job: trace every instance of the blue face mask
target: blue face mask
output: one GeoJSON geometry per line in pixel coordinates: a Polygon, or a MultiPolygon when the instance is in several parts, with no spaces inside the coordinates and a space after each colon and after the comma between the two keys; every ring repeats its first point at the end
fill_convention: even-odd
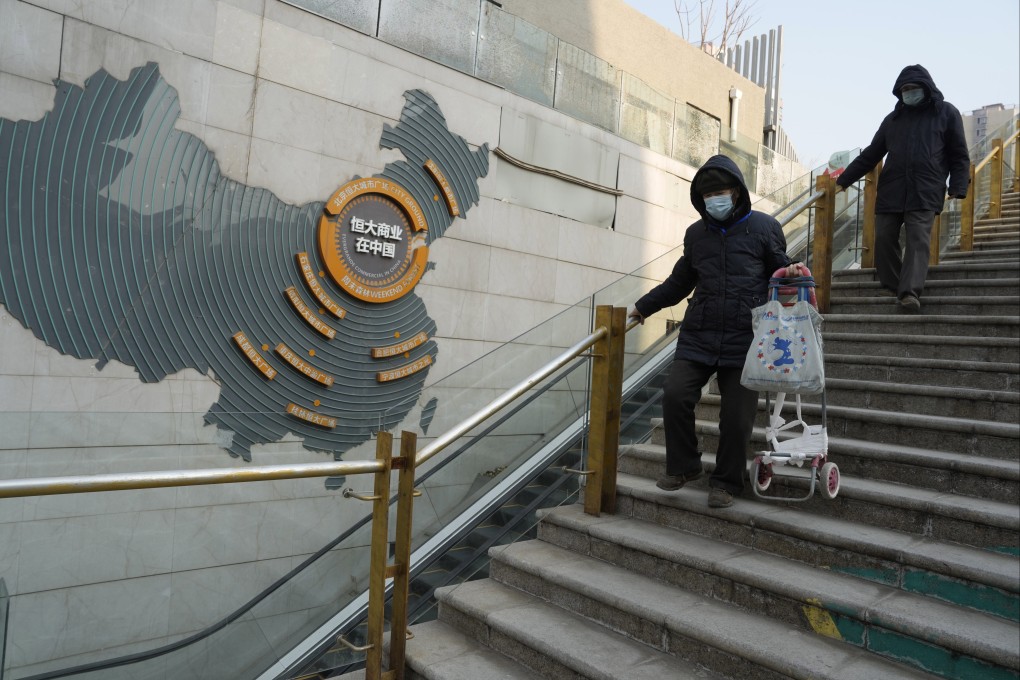
{"type": "Polygon", "coordinates": [[[733,199],[731,195],[719,195],[705,198],[705,207],[709,215],[717,220],[724,220],[730,216],[734,208],[733,199]]]}
{"type": "Polygon", "coordinates": [[[923,89],[912,89],[901,93],[901,97],[904,104],[908,106],[915,106],[921,103],[924,99],[925,95],[923,89]]]}

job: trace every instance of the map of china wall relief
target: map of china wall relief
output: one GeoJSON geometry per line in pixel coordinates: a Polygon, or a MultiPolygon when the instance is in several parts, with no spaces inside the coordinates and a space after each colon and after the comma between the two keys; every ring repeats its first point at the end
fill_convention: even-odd
{"type": "Polygon", "coordinates": [[[265,189],[246,186],[222,176],[214,155],[198,137],[174,129],[180,110],[177,94],[152,63],[133,70],[123,82],[100,70],[81,87],[57,80],[54,107],[38,121],[0,121],[0,303],[40,340],[63,354],[96,361],[97,369],[112,360],[134,367],[143,382],[156,382],[187,368],[215,376],[221,396],[204,417],[207,423],[233,433],[229,453],[249,459],[252,444],[274,442],[293,432],[309,448],[340,456],[379,430],[395,427],[413,408],[436,356],[435,324],[413,289],[428,267],[428,246],[479,201],[478,180],[488,173],[488,145],[472,151],[461,137],[450,132],[435,99],[421,90],[407,91],[399,123],[385,126],[379,145],[401,151],[405,157],[371,178],[337,178],[337,191],[317,203],[290,206],[265,189]]]}

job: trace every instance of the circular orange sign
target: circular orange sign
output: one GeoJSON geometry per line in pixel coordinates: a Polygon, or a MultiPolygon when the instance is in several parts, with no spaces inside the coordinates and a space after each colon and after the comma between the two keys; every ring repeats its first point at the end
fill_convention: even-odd
{"type": "Polygon", "coordinates": [[[388,179],[373,178],[354,180],[340,187],[326,204],[319,225],[319,248],[329,276],[350,295],[367,302],[382,303],[395,300],[410,292],[424,274],[428,256],[426,241],[427,223],[419,205],[403,187],[388,179]]]}

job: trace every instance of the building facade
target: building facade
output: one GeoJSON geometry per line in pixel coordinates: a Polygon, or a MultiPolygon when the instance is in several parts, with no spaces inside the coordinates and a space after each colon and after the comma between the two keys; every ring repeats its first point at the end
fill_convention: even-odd
{"type": "MultiPolygon", "coordinates": [[[[742,90],[739,137],[760,140],[764,90],[617,1],[364,0],[343,3],[267,0],[210,0],[68,3],[58,0],[0,0],[0,155],[3,159],[0,281],[0,476],[16,478],[359,459],[373,456],[373,431],[411,429],[426,437],[457,416],[460,402],[423,394],[497,347],[676,247],[693,219],[688,186],[698,164],[733,141],[722,132],[735,86],[742,90]]],[[[150,649],[210,626],[315,552],[364,511],[318,480],[0,500],[0,576],[11,596],[5,660],[12,678],[150,649]]],[[[799,176],[797,165],[745,144],[741,164],[761,193],[799,176]]],[[[473,480],[458,478],[423,500],[425,516],[473,480]]],[[[478,472],[499,468],[496,452],[477,460],[478,472]]],[[[323,592],[349,586],[324,576],[323,592]]],[[[504,387],[495,371],[486,391],[504,387]]]]}

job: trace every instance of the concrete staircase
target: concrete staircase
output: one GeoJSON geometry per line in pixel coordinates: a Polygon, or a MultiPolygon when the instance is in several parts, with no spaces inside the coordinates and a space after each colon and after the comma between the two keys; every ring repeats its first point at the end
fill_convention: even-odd
{"type": "MultiPolygon", "coordinates": [[[[804,503],[764,502],[747,492],[726,510],[708,510],[704,480],[673,493],[658,491],[653,482],[665,466],[661,431],[648,444],[627,446],[621,457],[617,515],[594,518],[573,504],[546,512],[536,539],[492,549],[489,578],[438,591],[439,619],[413,627],[407,662],[410,677],[433,680],[509,678],[594,678],[610,680],[653,678],[951,678],[991,680],[1020,677],[1020,223],[1016,194],[1006,197],[1004,220],[979,222],[974,253],[951,253],[930,272],[920,314],[900,314],[893,299],[879,296],[872,270],[841,272],[833,283],[833,306],[824,323],[830,458],[841,467],[842,487],[836,500],[816,496],[804,503]]],[[[709,391],[699,406],[699,430],[705,452],[716,449],[718,397],[709,391]]],[[[769,495],[804,495],[808,479],[798,468],[777,468],[769,495]]],[[[806,403],[805,420],[820,423],[820,406],[806,403]]],[[[755,446],[764,449],[764,431],[758,428],[755,446]]]]}

